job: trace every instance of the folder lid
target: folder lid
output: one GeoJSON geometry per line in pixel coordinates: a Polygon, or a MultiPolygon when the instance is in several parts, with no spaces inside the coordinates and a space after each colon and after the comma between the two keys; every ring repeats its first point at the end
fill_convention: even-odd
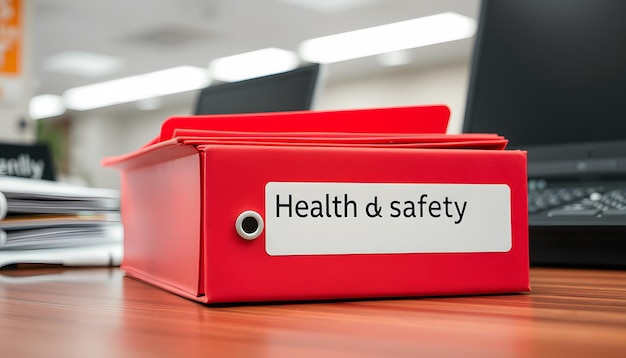
{"type": "Polygon", "coordinates": [[[214,115],[182,116],[171,117],[164,121],[158,141],[166,141],[174,138],[176,129],[216,130],[224,131],[269,132],[336,132],[359,133],[425,133],[442,134],[446,132],[450,114],[449,108],[444,105],[434,105],[430,106],[416,106],[350,110],[281,112],[246,114],[214,115]]]}

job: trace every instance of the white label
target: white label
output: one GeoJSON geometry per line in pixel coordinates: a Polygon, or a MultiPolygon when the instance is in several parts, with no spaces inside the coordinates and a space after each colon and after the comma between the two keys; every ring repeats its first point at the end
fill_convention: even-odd
{"type": "Polygon", "coordinates": [[[510,188],[504,184],[417,184],[269,182],[265,189],[265,228],[266,250],[269,255],[319,255],[342,254],[411,253],[494,252],[508,252],[512,246],[510,204],[510,188]]]}

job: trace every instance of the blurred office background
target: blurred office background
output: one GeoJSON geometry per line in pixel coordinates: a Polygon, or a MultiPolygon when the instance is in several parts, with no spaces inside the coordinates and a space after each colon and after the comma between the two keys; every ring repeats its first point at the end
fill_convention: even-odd
{"type": "MultiPolygon", "coordinates": [[[[26,143],[40,139],[52,144],[60,179],[98,187],[119,188],[119,175],[117,171],[100,167],[102,157],[123,154],[137,149],[156,135],[163,120],[170,116],[192,114],[200,88],[215,83],[236,80],[238,74],[222,75],[214,71],[220,59],[265,49],[286,50],[286,67],[306,62],[324,62],[325,71],[313,109],[320,110],[432,104],[447,104],[453,112],[448,132],[457,133],[461,131],[467,91],[479,0],[131,0],[88,1],[82,0],[10,0],[22,6],[21,72],[0,74],[0,141],[26,143]],[[369,34],[368,49],[381,42],[389,46],[377,54],[360,53],[354,59],[321,57],[305,46],[306,40],[404,21],[401,33],[379,38],[369,34]],[[425,35],[449,34],[445,42],[422,46],[430,41],[425,35]],[[85,86],[106,83],[104,95],[85,86]],[[149,77],[148,86],[133,84],[138,76],[149,77]],[[193,78],[187,85],[174,82],[188,77],[193,78]],[[121,98],[125,88],[131,92],[129,99],[121,98]],[[113,89],[109,85],[116,83],[122,83],[122,89],[113,89]],[[398,43],[395,49],[391,45],[400,40],[409,40],[408,44],[398,43]],[[405,21],[424,18],[428,19],[410,23],[405,21]]],[[[0,18],[7,18],[11,9],[2,8],[0,18]]],[[[7,27],[0,39],[7,43],[7,27]]],[[[263,67],[260,59],[254,67],[263,67]]],[[[274,65],[284,62],[269,60],[274,65]]]]}

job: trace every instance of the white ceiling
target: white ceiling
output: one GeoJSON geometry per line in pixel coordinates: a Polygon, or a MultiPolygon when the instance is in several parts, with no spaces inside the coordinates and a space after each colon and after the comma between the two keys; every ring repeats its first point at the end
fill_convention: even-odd
{"type": "MultiPolygon", "coordinates": [[[[362,6],[333,13],[311,10],[295,5],[289,0],[26,0],[34,1],[31,31],[33,44],[34,94],[59,94],[69,88],[182,65],[206,67],[211,59],[269,47],[276,47],[296,51],[299,43],[306,39],[450,11],[477,18],[480,0],[366,0],[362,6]],[[89,52],[120,57],[124,63],[121,71],[102,77],[91,77],[56,73],[45,69],[44,63],[48,57],[68,50],[89,52]]],[[[471,53],[473,38],[409,51],[413,66],[417,68],[445,62],[467,61],[471,53]]],[[[374,57],[331,64],[328,69],[328,81],[339,81],[350,77],[375,75],[392,70],[379,65],[374,57]]]]}

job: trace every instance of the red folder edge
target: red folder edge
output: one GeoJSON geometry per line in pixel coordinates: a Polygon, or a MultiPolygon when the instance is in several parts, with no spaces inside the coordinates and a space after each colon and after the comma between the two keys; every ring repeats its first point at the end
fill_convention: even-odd
{"type": "Polygon", "coordinates": [[[257,132],[296,132],[300,131],[315,132],[386,133],[446,133],[450,112],[449,107],[442,105],[436,106],[419,106],[329,111],[303,111],[245,114],[219,115],[181,116],[170,117],[163,123],[158,141],[165,141],[173,138],[176,129],[215,130],[222,130],[257,132]]]}

